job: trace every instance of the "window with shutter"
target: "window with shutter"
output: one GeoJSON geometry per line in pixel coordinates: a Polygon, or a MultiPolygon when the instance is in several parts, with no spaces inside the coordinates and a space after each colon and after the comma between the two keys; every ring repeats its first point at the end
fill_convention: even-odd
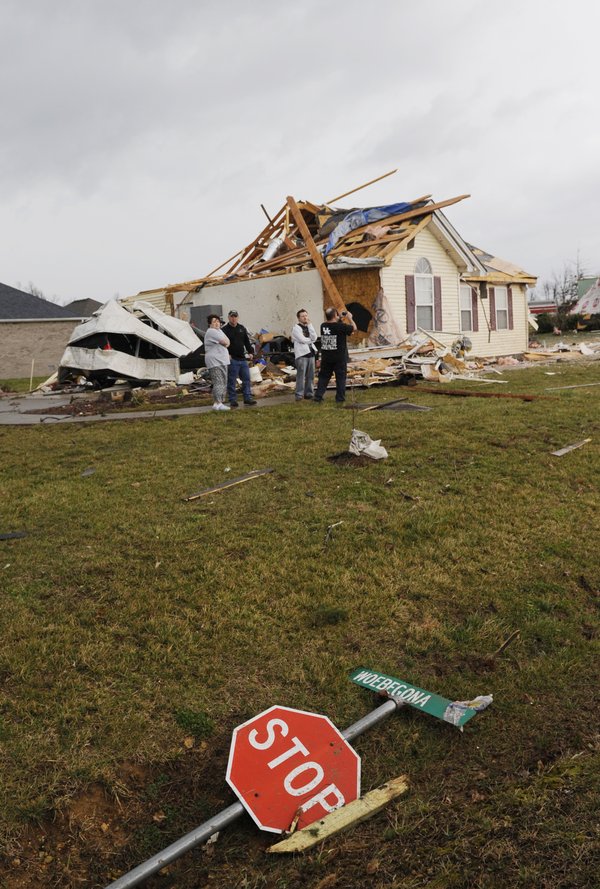
{"type": "Polygon", "coordinates": [[[460,290],[460,303],[461,331],[469,331],[470,332],[474,330],[473,323],[473,315],[472,290],[470,286],[466,285],[461,285],[460,290]]]}
{"type": "Polygon", "coordinates": [[[431,264],[426,258],[422,257],[415,262],[415,290],[416,326],[429,330],[434,330],[434,284],[431,264]]]}
{"type": "Polygon", "coordinates": [[[507,287],[501,286],[495,286],[495,303],[496,325],[496,330],[505,330],[509,329],[508,304],[508,296],[507,287]]]}

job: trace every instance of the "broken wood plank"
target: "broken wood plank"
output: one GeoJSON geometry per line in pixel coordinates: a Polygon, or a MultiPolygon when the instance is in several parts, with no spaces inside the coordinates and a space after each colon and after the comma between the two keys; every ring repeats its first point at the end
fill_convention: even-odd
{"type": "Polygon", "coordinates": [[[557,456],[562,456],[576,449],[579,449],[592,440],[591,438],[586,438],[586,439],[564,447],[556,451],[551,452],[552,455],[557,456]]]}
{"type": "Polygon", "coordinates": [[[429,394],[434,394],[450,396],[465,397],[497,398],[514,399],[519,399],[527,402],[537,400],[551,400],[552,396],[534,395],[490,392],[474,392],[469,390],[453,389],[440,389],[418,385],[413,391],[425,392],[429,394]]]}
{"type": "Polygon", "coordinates": [[[520,630],[518,629],[511,633],[507,639],[501,644],[491,656],[492,659],[497,657],[504,652],[504,651],[516,638],[520,636],[520,630]]]}
{"type": "Polygon", "coordinates": [[[348,191],[333,198],[325,203],[329,205],[341,199],[367,187],[392,175],[397,172],[397,168],[382,175],[348,191]]]}
{"type": "Polygon", "coordinates": [[[405,398],[401,398],[386,402],[380,403],[363,408],[359,411],[360,413],[374,410],[378,410],[407,401],[405,398]]]}
{"type": "Polygon", "coordinates": [[[546,388],[545,392],[546,391],[557,391],[569,389],[584,388],[600,385],[600,382],[589,382],[591,383],[580,384],[558,387],[554,387],[546,388]]]}
{"type": "Polygon", "coordinates": [[[191,501],[210,494],[218,492],[225,489],[272,472],[275,470],[271,468],[267,468],[260,470],[254,470],[241,477],[236,478],[210,488],[208,488],[184,498],[184,501],[191,501]]]}
{"type": "Polygon", "coordinates": [[[345,311],[345,305],[320,253],[317,249],[314,241],[306,223],[293,197],[288,195],[287,201],[299,231],[303,238],[306,246],[316,267],[319,272],[324,288],[333,306],[339,311],[345,311]]]}
{"type": "MultiPolygon", "coordinates": [[[[405,233],[404,238],[407,244],[414,240],[419,233],[430,223],[431,219],[428,215],[415,224],[411,224],[411,228],[405,233]]],[[[392,243],[380,253],[387,266],[402,245],[392,243]]]]}
{"type": "Polygon", "coordinates": [[[348,828],[365,820],[381,811],[388,803],[406,793],[408,789],[407,777],[402,775],[342,807],[328,814],[322,819],[317,821],[268,848],[268,853],[287,853],[304,851],[348,828]]]}

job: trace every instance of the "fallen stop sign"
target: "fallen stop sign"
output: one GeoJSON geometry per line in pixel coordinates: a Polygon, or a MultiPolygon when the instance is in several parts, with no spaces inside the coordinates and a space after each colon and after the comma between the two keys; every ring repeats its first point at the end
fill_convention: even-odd
{"type": "Polygon", "coordinates": [[[233,733],[227,770],[226,780],[256,823],[263,830],[280,833],[288,829],[299,811],[298,828],[304,827],[328,813],[360,797],[360,758],[329,719],[325,716],[280,706],[273,706],[236,728],[233,733]]]}

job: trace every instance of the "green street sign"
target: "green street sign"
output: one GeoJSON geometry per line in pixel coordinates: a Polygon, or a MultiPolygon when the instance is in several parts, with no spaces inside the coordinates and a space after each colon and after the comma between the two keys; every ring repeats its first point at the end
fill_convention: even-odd
{"type": "Polygon", "coordinates": [[[452,701],[417,687],[406,681],[362,668],[358,668],[350,676],[351,680],[357,684],[372,691],[384,693],[390,698],[399,703],[408,704],[416,709],[421,710],[437,718],[456,726],[461,729],[474,715],[487,707],[492,701],[492,696],[479,696],[469,701],[452,701]]]}

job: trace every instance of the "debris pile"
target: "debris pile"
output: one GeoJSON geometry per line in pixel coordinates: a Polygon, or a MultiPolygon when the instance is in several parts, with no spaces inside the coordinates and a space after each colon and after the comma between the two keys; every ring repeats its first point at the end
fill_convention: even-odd
{"type": "Polygon", "coordinates": [[[61,360],[58,375],[58,384],[89,381],[100,386],[110,385],[118,379],[141,382],[160,381],[178,381],[182,371],[198,368],[202,362],[202,342],[188,322],[168,315],[145,301],[136,301],[130,309],[112,300],[102,306],[91,318],[74,329],[61,360]]]}

